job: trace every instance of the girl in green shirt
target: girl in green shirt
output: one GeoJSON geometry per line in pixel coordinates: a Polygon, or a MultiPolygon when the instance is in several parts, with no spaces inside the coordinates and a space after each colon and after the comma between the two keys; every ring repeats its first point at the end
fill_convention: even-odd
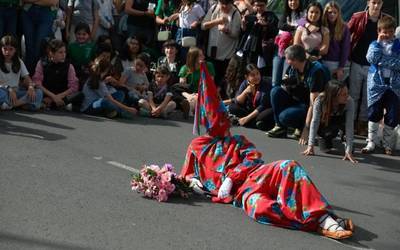
{"type": "MultiPolygon", "coordinates": [[[[184,88],[188,90],[181,93],[183,97],[185,97],[190,104],[191,111],[193,111],[197,101],[197,96],[198,88],[200,77],[200,64],[205,61],[205,57],[203,51],[196,47],[191,47],[188,52],[186,60],[186,65],[182,66],[179,73],[179,84],[184,88]]],[[[215,74],[215,70],[213,64],[209,62],[206,62],[208,73],[214,78],[215,74]]]]}

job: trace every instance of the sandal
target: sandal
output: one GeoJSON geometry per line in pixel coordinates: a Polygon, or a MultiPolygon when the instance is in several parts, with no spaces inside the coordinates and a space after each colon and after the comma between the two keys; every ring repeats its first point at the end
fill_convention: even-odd
{"type": "MultiPolygon", "coordinates": [[[[348,230],[341,230],[329,231],[329,227],[328,229],[324,229],[320,227],[318,230],[318,234],[319,233],[323,236],[337,240],[340,240],[348,238],[352,236],[353,234],[353,232],[348,230]]],[[[338,224],[334,224],[336,225],[332,225],[331,227],[333,226],[340,227],[338,224]]]]}
{"type": "Polygon", "coordinates": [[[335,219],[336,221],[339,225],[340,226],[346,230],[353,232],[354,232],[354,225],[351,219],[343,218],[339,218],[339,217],[335,219]]]}

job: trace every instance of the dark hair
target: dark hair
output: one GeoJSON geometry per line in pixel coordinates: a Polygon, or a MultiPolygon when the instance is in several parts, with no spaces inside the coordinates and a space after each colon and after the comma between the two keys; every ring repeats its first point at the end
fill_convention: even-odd
{"type": "Polygon", "coordinates": [[[251,63],[249,64],[247,64],[245,68],[245,76],[249,75],[253,70],[257,69],[259,72],[259,70],[255,64],[251,63]]]}
{"type": "Polygon", "coordinates": [[[129,44],[132,40],[136,40],[137,41],[139,45],[138,54],[142,52],[142,42],[138,37],[134,36],[127,38],[122,48],[121,59],[122,60],[127,60],[132,61],[133,59],[129,48],[129,44]]]}
{"type": "Polygon", "coordinates": [[[285,49],[285,57],[288,59],[292,60],[296,60],[302,62],[306,61],[306,52],[303,46],[302,46],[298,44],[296,45],[292,45],[285,49]]]}
{"type": "Polygon", "coordinates": [[[65,44],[63,41],[56,39],[51,40],[48,44],[48,49],[53,53],[57,52],[60,49],[67,46],[65,44]]]}
{"type": "Polygon", "coordinates": [[[167,66],[163,65],[161,65],[157,67],[154,73],[155,75],[158,74],[166,75],[170,75],[170,72],[167,66]]]}
{"type": "MultiPolygon", "coordinates": [[[[11,70],[15,73],[19,72],[20,68],[21,70],[21,65],[20,60],[18,54],[18,43],[16,39],[12,36],[7,35],[0,39],[0,51],[3,47],[8,46],[10,46],[16,49],[14,56],[12,58],[12,63],[11,70]]],[[[5,61],[5,59],[3,53],[0,53],[0,70],[5,73],[10,73],[6,66],[5,61]]]]}
{"type": "MultiPolygon", "coordinates": [[[[285,0],[284,12],[283,15],[289,18],[290,21],[292,21],[291,18],[291,13],[292,11],[289,6],[288,1],[290,0],[285,0]]],[[[300,17],[300,15],[303,10],[303,1],[301,0],[299,0],[299,5],[297,9],[296,8],[295,12],[298,17],[300,17]]]]}
{"type": "Polygon", "coordinates": [[[101,76],[105,73],[108,73],[111,69],[111,65],[110,61],[106,58],[102,56],[97,56],[94,60],[92,64],[91,64],[89,77],[88,82],[90,89],[98,89],[99,87],[100,82],[104,76],[101,76]]]}
{"type": "MultiPolygon", "coordinates": [[[[227,5],[228,4],[232,4],[233,2],[233,0],[218,0],[219,3],[227,5]]],[[[259,1],[261,0],[256,0],[259,1]]]]}
{"type": "Polygon", "coordinates": [[[317,26],[321,28],[322,26],[323,9],[322,5],[318,2],[316,1],[312,1],[314,2],[309,3],[306,10],[306,18],[307,22],[310,22],[308,18],[308,12],[311,7],[317,7],[319,9],[320,13],[320,17],[318,21],[317,26]]]}
{"type": "Polygon", "coordinates": [[[98,37],[96,41],[96,44],[99,44],[104,43],[108,40],[112,41],[111,37],[108,35],[102,35],[98,36],[98,37]]]}
{"type": "Polygon", "coordinates": [[[260,2],[266,4],[267,4],[267,1],[265,0],[254,0],[253,2],[253,6],[256,2],[260,2]]]}
{"type": "Polygon", "coordinates": [[[149,68],[150,62],[151,60],[149,55],[146,53],[141,53],[137,55],[135,59],[136,60],[140,60],[144,62],[147,68],[148,66],[149,68]]]}
{"type": "Polygon", "coordinates": [[[171,39],[168,40],[163,43],[163,49],[165,49],[167,47],[174,47],[178,50],[179,47],[178,46],[177,42],[175,40],[171,39]]]}
{"type": "Polygon", "coordinates": [[[106,52],[110,53],[112,55],[114,51],[113,50],[112,46],[109,44],[105,42],[99,44],[97,44],[96,51],[96,55],[98,56],[103,53],[106,52]]]}
{"type": "Polygon", "coordinates": [[[75,34],[78,33],[79,31],[83,31],[90,35],[91,34],[91,30],[89,25],[87,23],[81,22],[79,23],[75,26],[74,34],[75,32],[75,34]]]}

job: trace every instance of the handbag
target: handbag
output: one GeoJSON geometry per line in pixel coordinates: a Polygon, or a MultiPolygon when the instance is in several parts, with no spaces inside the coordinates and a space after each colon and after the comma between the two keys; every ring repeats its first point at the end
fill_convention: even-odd
{"type": "Polygon", "coordinates": [[[192,36],[187,36],[182,38],[182,47],[186,47],[187,48],[196,46],[196,38],[192,36]]]}
{"type": "Polygon", "coordinates": [[[167,30],[163,30],[159,29],[161,30],[157,33],[157,40],[160,41],[166,41],[171,38],[172,33],[171,32],[170,30],[166,29],[167,30]]]}

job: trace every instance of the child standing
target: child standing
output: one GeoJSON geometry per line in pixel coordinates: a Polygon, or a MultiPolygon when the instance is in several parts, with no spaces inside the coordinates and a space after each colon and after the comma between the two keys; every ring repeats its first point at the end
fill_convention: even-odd
{"type": "Polygon", "coordinates": [[[138,112],[136,109],[125,105],[122,103],[124,99],[124,93],[121,91],[116,91],[111,94],[105,83],[105,80],[109,74],[111,69],[111,65],[108,59],[104,57],[99,57],[94,60],[93,66],[92,64],[90,76],[83,88],[84,99],[81,107],[81,111],[87,114],[96,115],[104,115],[109,118],[114,118],[127,112],[134,115],[138,112]]]}
{"type": "Polygon", "coordinates": [[[0,41],[0,46],[1,50],[0,57],[0,104],[2,109],[10,109],[18,107],[22,107],[29,110],[39,110],[43,96],[43,92],[36,87],[29,76],[29,73],[23,61],[19,58],[17,53],[18,43],[14,37],[10,36],[4,36],[0,41]],[[19,82],[22,77],[23,81],[19,82]]]}
{"type": "Polygon", "coordinates": [[[400,40],[394,37],[396,27],[395,20],[391,17],[385,16],[378,20],[378,39],[370,44],[367,54],[367,60],[371,65],[368,74],[368,86],[367,90],[368,102],[368,134],[367,145],[362,149],[362,153],[369,153],[374,151],[377,141],[377,137],[379,125],[379,121],[384,117],[383,144],[385,154],[391,155],[393,146],[391,142],[393,135],[393,130],[399,123],[400,91],[400,40]],[[387,112],[384,114],[384,109],[387,112]]]}
{"type": "MultiPolygon", "coordinates": [[[[34,81],[44,93],[45,96],[43,101],[47,108],[56,107],[60,108],[63,107],[69,103],[73,96],[75,97],[79,87],[78,79],[76,76],[74,67],[68,62],[66,62],[66,48],[64,43],[60,40],[52,40],[49,44],[49,51],[48,60],[40,60],[37,65],[33,79],[34,81]]],[[[77,102],[75,103],[78,107],[80,104],[78,99],[82,100],[82,97],[78,98],[74,98],[77,102]]]]}
{"type": "Polygon", "coordinates": [[[168,83],[170,76],[170,72],[166,66],[162,65],[157,68],[155,72],[155,80],[150,84],[148,93],[147,99],[139,99],[139,105],[141,109],[141,113],[147,113],[154,117],[158,117],[167,118],[170,113],[176,108],[176,103],[172,99],[173,94],[169,90],[168,83]]]}
{"type": "Polygon", "coordinates": [[[89,25],[85,23],[79,23],[75,28],[75,34],[76,38],[75,42],[70,43],[68,47],[68,54],[73,65],[76,71],[76,73],[80,83],[80,90],[86,81],[89,75],[89,65],[95,54],[95,44],[90,39],[90,34],[91,34],[89,25]]]}

